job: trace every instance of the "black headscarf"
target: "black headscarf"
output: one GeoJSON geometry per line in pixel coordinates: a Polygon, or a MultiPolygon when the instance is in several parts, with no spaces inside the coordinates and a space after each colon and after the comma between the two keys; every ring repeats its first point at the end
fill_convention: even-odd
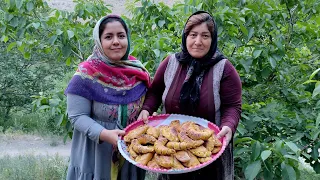
{"type": "Polygon", "coordinates": [[[208,52],[204,57],[200,58],[195,58],[190,55],[187,49],[186,44],[186,39],[188,34],[185,34],[185,27],[182,36],[182,51],[175,54],[177,60],[182,64],[188,65],[188,71],[180,92],[180,110],[185,113],[190,112],[194,112],[199,104],[200,94],[200,90],[204,76],[209,69],[221,60],[225,58],[222,53],[217,50],[217,42],[218,44],[217,35],[217,27],[215,22],[212,16],[208,12],[204,11],[197,11],[190,16],[187,21],[194,15],[202,13],[206,13],[211,17],[209,17],[202,22],[204,22],[212,20],[214,25],[213,31],[209,29],[212,40],[210,48],[208,52]]]}

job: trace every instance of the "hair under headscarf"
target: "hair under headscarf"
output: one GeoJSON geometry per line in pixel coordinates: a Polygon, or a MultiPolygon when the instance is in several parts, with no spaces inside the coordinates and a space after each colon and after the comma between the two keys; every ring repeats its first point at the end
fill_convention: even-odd
{"type": "Polygon", "coordinates": [[[213,66],[221,60],[225,58],[222,53],[219,52],[217,48],[218,41],[217,34],[217,26],[212,16],[208,12],[204,11],[197,11],[191,15],[188,19],[182,34],[182,51],[175,54],[178,61],[182,64],[188,65],[188,71],[180,92],[180,98],[179,102],[181,111],[184,112],[194,112],[199,104],[200,94],[200,90],[205,73],[213,66]],[[195,15],[202,14],[200,13],[205,13],[209,15],[207,18],[201,20],[200,24],[196,24],[192,27],[199,25],[208,21],[212,21],[214,25],[213,29],[209,29],[211,36],[212,40],[209,51],[204,57],[200,58],[195,58],[191,56],[187,49],[186,44],[186,39],[188,35],[186,31],[186,26],[191,17],[195,15]]]}

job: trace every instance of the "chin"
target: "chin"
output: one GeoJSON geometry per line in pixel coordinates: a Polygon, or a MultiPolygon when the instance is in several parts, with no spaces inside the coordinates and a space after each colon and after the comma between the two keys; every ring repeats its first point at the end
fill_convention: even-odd
{"type": "Polygon", "coordinates": [[[204,57],[204,55],[200,54],[202,55],[196,54],[190,54],[193,58],[197,58],[198,59],[204,57]]]}

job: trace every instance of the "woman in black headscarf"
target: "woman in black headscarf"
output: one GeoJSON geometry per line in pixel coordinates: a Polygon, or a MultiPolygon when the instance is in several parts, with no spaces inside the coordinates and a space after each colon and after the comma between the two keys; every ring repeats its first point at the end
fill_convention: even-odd
{"type": "Polygon", "coordinates": [[[217,50],[217,26],[212,16],[208,13],[204,11],[198,11],[190,16],[186,23],[182,36],[182,51],[167,57],[160,65],[156,73],[150,89],[147,93],[145,101],[141,112],[139,118],[147,122],[148,116],[157,110],[161,103],[163,103],[163,113],[172,114],[182,114],[204,118],[214,123],[220,127],[220,132],[216,137],[225,137],[228,145],[221,157],[206,167],[193,172],[177,175],[160,175],[158,179],[181,179],[185,180],[194,179],[233,179],[234,175],[232,149],[232,138],[237,128],[241,112],[241,83],[239,75],[232,64],[217,50]]]}

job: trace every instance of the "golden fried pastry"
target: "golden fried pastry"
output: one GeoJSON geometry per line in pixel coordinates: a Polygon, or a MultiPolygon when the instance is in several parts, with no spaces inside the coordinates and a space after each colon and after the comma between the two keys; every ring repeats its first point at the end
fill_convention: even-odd
{"type": "Polygon", "coordinates": [[[155,154],[152,159],[147,163],[147,166],[150,168],[161,168],[157,163],[155,160],[155,156],[154,158],[155,154]]]}
{"type": "Polygon", "coordinates": [[[154,147],[152,146],[145,146],[141,145],[137,139],[133,139],[131,145],[132,143],[132,149],[137,153],[142,153],[142,154],[154,152],[154,147]]]}
{"type": "Polygon", "coordinates": [[[179,142],[178,133],[175,127],[164,125],[163,125],[159,127],[160,131],[160,135],[164,136],[166,138],[170,141],[177,142],[179,142]]]}
{"type": "Polygon", "coordinates": [[[202,157],[202,158],[211,156],[212,153],[209,151],[203,146],[199,146],[199,147],[192,149],[189,150],[189,151],[198,157],[202,157]]]}
{"type": "Polygon", "coordinates": [[[205,148],[209,151],[210,151],[211,153],[214,148],[215,141],[213,137],[211,136],[204,144],[205,148]]]}
{"type": "Polygon", "coordinates": [[[158,138],[160,134],[160,132],[158,128],[151,126],[150,126],[147,131],[146,134],[150,135],[156,138],[158,138]]]}
{"type": "Polygon", "coordinates": [[[173,149],[171,149],[165,146],[165,144],[166,144],[168,140],[165,138],[161,136],[160,136],[156,142],[155,141],[154,148],[156,153],[160,155],[170,155],[175,153],[175,150],[173,149]]]}
{"type": "Polygon", "coordinates": [[[179,120],[174,120],[170,122],[172,123],[168,124],[170,125],[168,126],[175,127],[175,130],[176,128],[177,132],[180,132],[181,129],[180,122],[179,120]]]}
{"type": "Polygon", "coordinates": [[[205,142],[202,140],[194,140],[188,137],[188,136],[185,130],[180,130],[182,131],[178,134],[178,138],[180,139],[180,142],[185,142],[190,146],[186,149],[194,148],[199,146],[203,144],[205,142]]]}
{"type": "Polygon", "coordinates": [[[134,151],[132,147],[133,147],[133,144],[131,143],[128,148],[128,152],[129,152],[131,158],[134,159],[139,155],[134,151]]]}
{"type": "Polygon", "coordinates": [[[161,155],[155,154],[155,157],[154,155],[156,163],[161,166],[166,168],[170,168],[173,167],[174,163],[174,160],[173,155],[161,155]]]}
{"type": "Polygon", "coordinates": [[[127,134],[124,136],[124,140],[125,142],[129,142],[134,139],[143,134],[145,134],[149,127],[148,125],[142,125],[138,127],[137,128],[132,130],[127,134]]]}
{"type": "Polygon", "coordinates": [[[212,137],[213,132],[214,131],[208,128],[206,128],[200,129],[199,125],[198,125],[194,123],[188,127],[187,131],[186,131],[189,137],[194,140],[206,140],[210,138],[211,135],[212,137]]]}
{"type": "Polygon", "coordinates": [[[222,146],[222,144],[218,138],[216,138],[213,134],[214,143],[215,141],[214,146],[218,146],[218,147],[222,146]]]}
{"type": "Polygon", "coordinates": [[[185,168],[179,161],[179,160],[174,157],[173,158],[173,169],[184,169],[185,168]]]}
{"type": "Polygon", "coordinates": [[[189,126],[193,124],[193,122],[189,121],[187,121],[183,123],[180,125],[181,132],[182,130],[186,131],[187,130],[189,126]]]}
{"type": "Polygon", "coordinates": [[[192,148],[192,144],[191,144],[184,142],[170,142],[172,141],[169,142],[165,145],[169,148],[176,150],[185,150],[190,148],[191,146],[192,148]]]}
{"type": "Polygon", "coordinates": [[[198,159],[200,163],[204,163],[212,159],[212,157],[210,156],[208,157],[202,158],[198,158],[198,159]]]}
{"type": "Polygon", "coordinates": [[[137,139],[139,142],[139,143],[143,145],[148,144],[154,144],[157,139],[154,137],[150,135],[146,134],[144,134],[140,135],[137,139]]]}
{"type": "Polygon", "coordinates": [[[190,161],[191,158],[190,157],[186,151],[178,151],[174,154],[175,158],[176,158],[181,162],[186,162],[190,161]]]}
{"type": "Polygon", "coordinates": [[[223,147],[219,146],[215,146],[213,150],[212,151],[213,155],[214,154],[218,153],[221,149],[223,147]]]}
{"type": "Polygon", "coordinates": [[[154,155],[154,153],[148,153],[140,155],[135,159],[136,162],[143,165],[147,165],[147,163],[151,160],[154,155]]]}
{"type": "Polygon", "coordinates": [[[196,156],[194,155],[189,151],[187,151],[188,154],[190,158],[190,161],[185,162],[181,163],[186,167],[191,167],[199,165],[200,163],[196,156]]]}

